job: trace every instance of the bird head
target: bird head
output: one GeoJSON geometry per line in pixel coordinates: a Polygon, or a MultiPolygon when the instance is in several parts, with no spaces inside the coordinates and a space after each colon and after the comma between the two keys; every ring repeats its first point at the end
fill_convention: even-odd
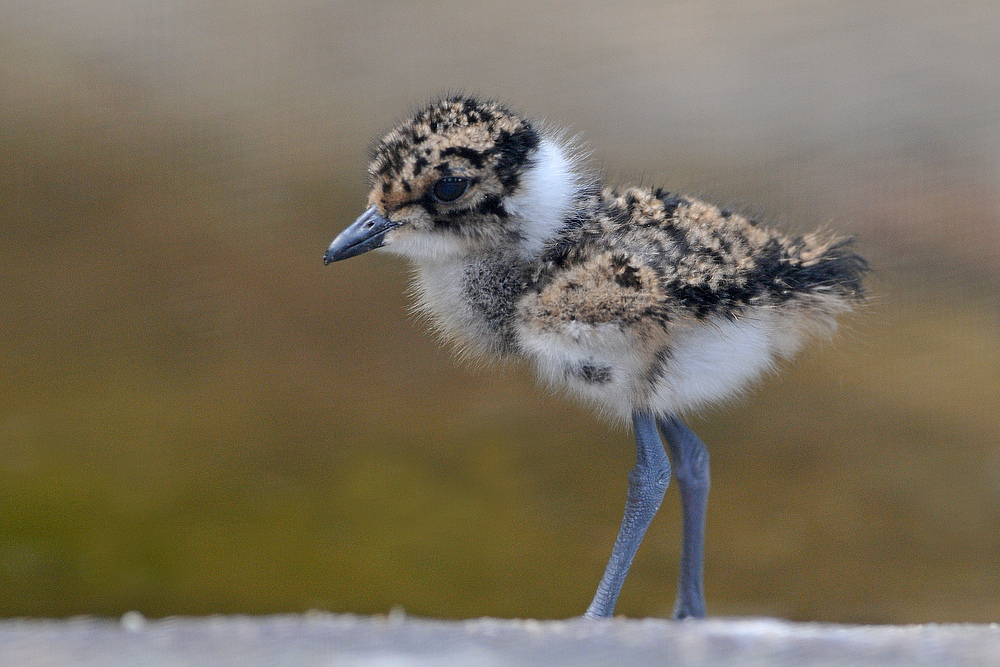
{"type": "Polygon", "coordinates": [[[414,259],[436,259],[512,247],[536,252],[562,217],[559,209],[565,209],[578,179],[561,143],[543,136],[531,123],[496,102],[452,96],[432,104],[392,130],[376,146],[368,171],[370,187],[367,210],[335,239],[324,256],[326,264],[382,247],[414,259]]]}

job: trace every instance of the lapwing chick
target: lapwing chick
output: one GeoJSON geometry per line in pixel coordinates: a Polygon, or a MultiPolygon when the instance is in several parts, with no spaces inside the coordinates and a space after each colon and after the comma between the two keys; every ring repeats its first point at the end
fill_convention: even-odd
{"type": "Polygon", "coordinates": [[[323,257],[327,264],[380,248],[407,258],[414,264],[417,307],[441,334],[466,353],[489,360],[524,359],[546,384],[582,398],[606,416],[632,421],[637,449],[636,463],[628,478],[624,517],[608,563],[586,617],[610,617],[636,551],[663,498],[673,470],[682,508],[682,550],[674,618],[704,617],[703,548],[709,480],[709,455],[703,442],[680,420],[683,414],[735,396],[813,337],[833,334],[836,318],[862,300],[866,261],[852,251],[850,239],[820,235],[790,236],[700,200],[646,187],[605,186],[586,169],[578,149],[561,134],[544,129],[497,102],[456,95],[431,104],[391,131],[376,145],[369,169],[368,209],[333,241],[323,257]]]}

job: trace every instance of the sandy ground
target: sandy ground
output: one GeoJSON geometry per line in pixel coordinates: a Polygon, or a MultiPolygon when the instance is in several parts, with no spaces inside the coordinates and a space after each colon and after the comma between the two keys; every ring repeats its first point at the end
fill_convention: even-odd
{"type": "Polygon", "coordinates": [[[151,621],[132,611],[119,621],[89,618],[62,620],[11,620],[0,622],[0,655],[6,665],[42,666],[137,665],[381,665],[527,665],[742,665],[1000,665],[1000,624],[873,626],[794,623],[773,619],[712,619],[679,623],[658,619],[598,622],[575,619],[564,621],[503,620],[486,618],[463,621],[426,620],[392,615],[388,618],[314,613],[298,616],[175,618],[151,621]]]}

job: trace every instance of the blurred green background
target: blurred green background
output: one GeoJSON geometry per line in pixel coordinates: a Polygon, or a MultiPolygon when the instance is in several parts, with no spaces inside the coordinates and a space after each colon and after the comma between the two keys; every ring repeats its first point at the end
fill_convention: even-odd
{"type": "MultiPolygon", "coordinates": [[[[395,606],[430,617],[565,617],[582,613],[595,589],[617,530],[633,448],[629,433],[535,387],[527,370],[464,368],[407,311],[405,264],[377,253],[324,269],[320,255],[334,235],[363,210],[367,142],[434,95],[461,90],[500,98],[535,118],[582,133],[607,178],[658,184],[707,198],[798,232],[819,226],[855,234],[875,268],[870,305],[845,321],[835,343],[814,346],[746,399],[691,420],[713,454],[706,568],[708,613],[851,622],[997,621],[1000,611],[1000,10],[994,2],[491,2],[170,2],[76,0],[49,6],[25,0],[0,2],[0,322],[0,616],[262,613],[309,610],[384,614],[395,606]]],[[[679,547],[678,502],[672,488],[635,562],[618,607],[621,614],[667,616],[672,607],[679,547]]]]}

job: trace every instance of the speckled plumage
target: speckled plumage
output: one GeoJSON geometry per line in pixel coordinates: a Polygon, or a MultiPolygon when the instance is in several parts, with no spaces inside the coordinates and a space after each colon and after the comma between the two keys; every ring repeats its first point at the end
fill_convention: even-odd
{"type": "MultiPolygon", "coordinates": [[[[529,361],[547,384],[583,398],[605,414],[623,418],[654,415],[665,434],[676,415],[736,395],[782,358],[791,357],[810,336],[832,333],[836,318],[862,299],[866,262],[852,251],[850,239],[817,235],[789,236],[697,199],[643,187],[604,187],[587,171],[577,151],[557,134],[543,131],[499,103],[454,96],[432,104],[398,126],[376,145],[370,168],[369,210],[332,243],[325,260],[336,261],[380,246],[414,261],[418,309],[429,317],[437,330],[467,353],[484,358],[520,358],[529,361]]],[[[604,603],[590,613],[603,616],[610,608],[604,603]]]]}

